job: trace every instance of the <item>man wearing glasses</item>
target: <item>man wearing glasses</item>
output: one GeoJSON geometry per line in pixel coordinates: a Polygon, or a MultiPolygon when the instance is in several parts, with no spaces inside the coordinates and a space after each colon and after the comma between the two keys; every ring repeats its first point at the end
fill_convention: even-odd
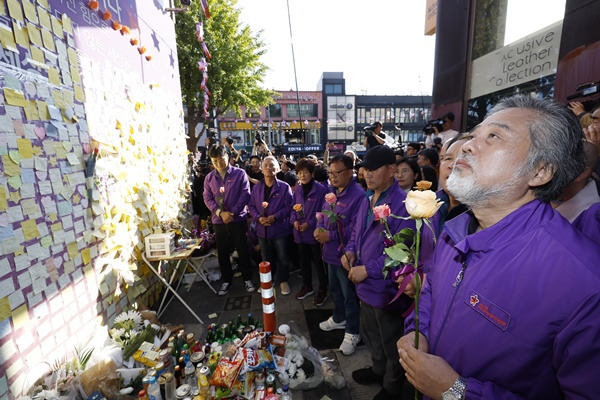
{"type": "MultiPolygon", "coordinates": [[[[320,328],[325,331],[336,329],[344,329],[345,333],[343,341],[339,349],[345,356],[353,353],[359,341],[360,307],[354,284],[349,281],[347,272],[340,264],[345,244],[349,241],[354,225],[355,215],[361,203],[367,201],[364,190],[353,178],[353,159],[346,155],[335,155],[329,162],[330,193],[334,193],[337,199],[333,211],[340,216],[336,224],[332,223],[328,217],[323,216],[322,229],[315,229],[314,238],[323,245],[323,259],[327,264],[329,280],[329,289],[334,298],[334,308],[332,317],[320,323],[320,328]]],[[[330,203],[324,202],[322,211],[332,211],[330,203]]]]}

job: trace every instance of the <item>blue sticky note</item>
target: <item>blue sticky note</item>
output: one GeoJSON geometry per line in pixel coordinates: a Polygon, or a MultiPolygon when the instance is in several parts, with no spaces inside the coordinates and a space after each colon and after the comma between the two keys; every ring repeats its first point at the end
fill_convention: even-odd
{"type": "Polygon", "coordinates": [[[12,332],[12,330],[10,324],[10,318],[7,318],[0,322],[0,339],[4,338],[4,337],[12,332]]]}
{"type": "Polygon", "coordinates": [[[22,168],[21,171],[21,177],[22,183],[35,183],[35,174],[33,169],[27,168],[22,168]]]}
{"type": "Polygon", "coordinates": [[[53,124],[49,123],[45,123],[46,136],[54,138],[58,138],[58,131],[56,127],[53,124]]]}
{"type": "Polygon", "coordinates": [[[12,224],[8,224],[10,225],[4,226],[5,227],[0,226],[0,239],[6,239],[11,237],[15,235],[14,234],[12,227],[12,224]]]}
{"type": "Polygon", "coordinates": [[[59,163],[60,169],[62,174],[68,174],[72,172],[71,166],[69,164],[66,160],[60,160],[59,163]]]}

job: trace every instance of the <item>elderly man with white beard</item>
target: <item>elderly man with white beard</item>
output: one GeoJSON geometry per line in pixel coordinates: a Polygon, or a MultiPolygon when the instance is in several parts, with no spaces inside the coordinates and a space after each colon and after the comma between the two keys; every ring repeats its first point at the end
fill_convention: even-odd
{"type": "Polygon", "coordinates": [[[583,171],[582,132],[572,114],[564,106],[526,96],[517,96],[501,101],[468,136],[446,185],[452,195],[471,210],[446,223],[435,250],[433,265],[421,294],[419,348],[414,348],[415,326],[414,312],[406,321],[405,334],[397,343],[400,360],[409,381],[429,399],[596,399],[600,390],[598,371],[600,363],[600,265],[600,249],[595,243],[574,228],[547,203],[559,196],[565,187],[583,171]]]}

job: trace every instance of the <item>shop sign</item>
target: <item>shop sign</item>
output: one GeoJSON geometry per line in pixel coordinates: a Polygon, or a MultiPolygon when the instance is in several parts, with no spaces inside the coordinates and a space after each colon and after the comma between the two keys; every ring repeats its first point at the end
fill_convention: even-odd
{"type": "Polygon", "coordinates": [[[295,153],[303,153],[301,152],[308,153],[321,152],[323,147],[319,144],[314,144],[306,145],[298,144],[296,145],[284,145],[283,148],[284,149],[284,153],[288,154],[295,153]]]}

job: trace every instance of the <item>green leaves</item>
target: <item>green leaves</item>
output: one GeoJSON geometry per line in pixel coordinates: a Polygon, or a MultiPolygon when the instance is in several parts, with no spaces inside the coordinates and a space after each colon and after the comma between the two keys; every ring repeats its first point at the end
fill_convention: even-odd
{"type": "MultiPolygon", "coordinates": [[[[397,265],[401,263],[406,264],[412,260],[412,253],[408,246],[401,242],[391,247],[384,249],[384,253],[389,257],[396,263],[392,265],[397,265]]],[[[387,259],[386,262],[387,265],[387,259]]]]}

